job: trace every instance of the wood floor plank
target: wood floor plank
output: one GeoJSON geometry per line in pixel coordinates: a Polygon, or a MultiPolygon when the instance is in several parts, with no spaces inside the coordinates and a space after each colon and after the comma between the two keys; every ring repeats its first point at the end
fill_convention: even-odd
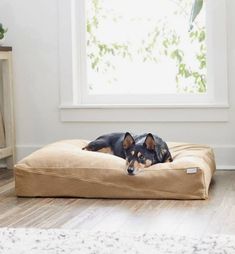
{"type": "Polygon", "coordinates": [[[49,228],[59,228],[89,230],[96,230],[138,232],[154,232],[173,233],[202,235],[211,233],[214,234],[235,234],[235,171],[217,171],[210,188],[209,199],[205,200],[131,200],[97,199],[65,198],[16,198],[14,190],[14,184],[13,171],[0,169],[0,227],[26,227],[49,228]]]}

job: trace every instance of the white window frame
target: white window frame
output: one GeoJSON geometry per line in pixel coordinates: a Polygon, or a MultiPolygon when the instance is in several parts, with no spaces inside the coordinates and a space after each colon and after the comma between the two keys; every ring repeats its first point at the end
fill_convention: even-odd
{"type": "Polygon", "coordinates": [[[207,67],[208,73],[207,77],[208,91],[205,95],[200,95],[200,100],[196,94],[157,95],[148,96],[148,104],[144,102],[147,98],[141,99],[136,103],[137,96],[123,95],[119,96],[111,95],[88,95],[86,80],[86,43],[85,36],[86,32],[85,15],[85,0],[59,0],[58,12],[59,20],[59,45],[60,95],[61,103],[60,105],[62,121],[126,121],[133,122],[140,121],[155,122],[160,121],[186,122],[190,121],[217,122],[223,122],[228,121],[228,107],[227,60],[226,5],[225,0],[207,0],[207,17],[206,21],[209,28],[207,31],[207,67]],[[139,120],[140,111],[144,111],[139,120]],[[129,104],[125,103],[128,99],[129,104]]]}

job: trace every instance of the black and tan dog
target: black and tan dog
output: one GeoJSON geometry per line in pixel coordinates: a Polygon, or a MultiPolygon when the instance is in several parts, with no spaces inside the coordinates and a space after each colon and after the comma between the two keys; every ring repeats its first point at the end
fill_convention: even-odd
{"type": "Polygon", "coordinates": [[[142,169],[158,163],[170,162],[172,161],[172,157],[168,148],[167,144],[159,137],[150,133],[148,134],[136,135],[132,135],[128,132],[124,133],[113,133],[105,135],[99,137],[95,140],[91,142],[85,147],[82,149],[90,151],[97,151],[106,153],[110,153],[120,157],[126,159],[127,163],[127,170],[128,174],[133,175],[137,172],[142,169]]]}

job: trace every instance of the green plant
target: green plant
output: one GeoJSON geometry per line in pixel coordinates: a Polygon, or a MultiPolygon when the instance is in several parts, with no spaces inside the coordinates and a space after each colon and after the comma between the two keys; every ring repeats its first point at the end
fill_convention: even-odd
{"type": "Polygon", "coordinates": [[[193,24],[196,18],[199,14],[202,9],[204,0],[194,0],[194,2],[192,6],[190,18],[190,25],[189,30],[190,32],[193,28],[193,24]]]}
{"type": "Polygon", "coordinates": [[[7,32],[7,28],[6,30],[0,22],[0,40],[4,38],[5,34],[7,32]]]}

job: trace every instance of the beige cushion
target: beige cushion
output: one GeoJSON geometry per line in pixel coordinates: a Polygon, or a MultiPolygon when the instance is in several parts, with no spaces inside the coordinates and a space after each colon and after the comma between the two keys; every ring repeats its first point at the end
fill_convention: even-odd
{"type": "Polygon", "coordinates": [[[157,164],[145,169],[138,174],[134,176],[127,175],[125,171],[125,160],[113,155],[80,150],[89,142],[84,140],[64,140],[48,145],[41,149],[33,153],[15,165],[16,195],[28,197],[78,197],[123,198],[140,198],[163,199],[206,199],[208,196],[208,190],[211,178],[215,170],[215,164],[213,152],[210,147],[203,145],[179,143],[168,143],[174,161],[170,163],[157,164]]]}

